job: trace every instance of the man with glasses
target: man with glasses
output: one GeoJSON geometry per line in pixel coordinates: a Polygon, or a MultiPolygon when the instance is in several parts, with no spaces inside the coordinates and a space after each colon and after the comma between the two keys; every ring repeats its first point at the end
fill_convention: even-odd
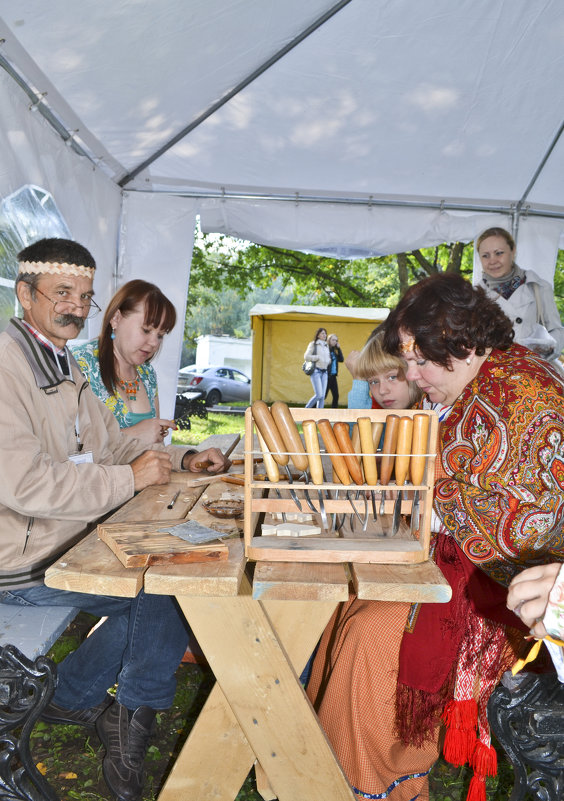
{"type": "MultiPolygon", "coordinates": [[[[173,598],[140,592],[135,599],[67,592],[46,587],[43,581],[46,568],[86,534],[89,525],[149,485],[168,483],[172,469],[196,470],[202,455],[178,447],[155,445],[150,451],[137,440],[122,434],[112,413],[93,393],[65,344],[82,330],[85,319],[99,310],[92,298],[95,262],[88,250],[72,240],[45,238],[20,251],[16,294],[23,310],[23,319],[14,318],[0,337],[0,420],[2,480],[0,484],[0,602],[13,604],[73,606],[107,619],[58,666],[58,686],[44,717],[49,722],[79,724],[97,730],[106,748],[103,769],[106,782],[119,801],[134,801],[142,796],[144,759],[157,710],[169,708],[175,693],[175,673],[187,644],[186,623],[173,598]],[[116,698],[106,692],[117,683],[116,698]]],[[[217,449],[205,450],[210,472],[224,471],[230,464],[217,449]]]]}

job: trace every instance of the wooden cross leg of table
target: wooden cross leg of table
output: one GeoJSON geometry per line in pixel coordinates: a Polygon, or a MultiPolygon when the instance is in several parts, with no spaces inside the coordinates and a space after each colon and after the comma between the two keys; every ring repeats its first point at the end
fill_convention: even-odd
{"type": "MultiPolygon", "coordinates": [[[[273,792],[266,786],[260,790],[265,798],[277,798],[281,801],[310,801],[313,797],[332,801],[352,801],[355,797],[338,763],[298,678],[339,600],[346,599],[347,585],[343,582],[338,599],[317,601],[309,600],[260,601],[252,599],[249,580],[243,576],[237,597],[214,597],[177,595],[177,599],[215,675],[217,681],[185,744],[159,797],[159,801],[172,801],[182,797],[197,801],[233,801],[256,759],[260,764],[273,792]]],[[[145,588],[148,593],[169,588],[170,571],[159,581],[159,569],[151,568],[146,575],[145,588]]]]}

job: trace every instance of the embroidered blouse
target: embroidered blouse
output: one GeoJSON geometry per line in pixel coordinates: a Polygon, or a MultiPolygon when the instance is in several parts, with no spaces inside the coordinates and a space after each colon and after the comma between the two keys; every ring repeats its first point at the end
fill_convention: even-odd
{"type": "Polygon", "coordinates": [[[147,413],[140,418],[139,414],[130,410],[126,403],[117,391],[110,395],[107,390],[102,380],[98,358],[98,339],[94,339],[80,345],[72,347],[71,351],[85,377],[89,382],[94,392],[112,412],[118,421],[120,428],[126,428],[138,423],[140,419],[151,418],[156,416],[155,402],[158,394],[156,374],[152,366],[148,363],[137,366],[137,373],[145,388],[151,405],[151,413],[147,413]]]}

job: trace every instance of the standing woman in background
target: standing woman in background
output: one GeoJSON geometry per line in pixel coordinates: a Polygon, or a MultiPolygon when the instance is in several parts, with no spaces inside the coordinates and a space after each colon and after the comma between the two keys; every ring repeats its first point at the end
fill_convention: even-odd
{"type": "Polygon", "coordinates": [[[329,348],[331,361],[328,367],[328,374],[327,386],[325,398],[330,390],[332,394],[332,399],[331,408],[338,408],[339,393],[337,377],[338,375],[338,364],[344,361],[343,353],[339,345],[337,334],[332,334],[328,336],[327,341],[329,348]]]}
{"type": "Polygon", "coordinates": [[[482,284],[490,298],[494,299],[513,323],[515,335],[514,342],[529,348],[548,360],[558,359],[564,347],[564,329],[555,303],[553,287],[531,270],[523,270],[514,261],[516,248],[515,241],[509,232],[502,228],[495,227],[486,230],[477,238],[476,247],[483,270],[482,284]],[[537,324],[541,327],[534,330],[537,324]],[[553,343],[548,335],[554,339],[553,343]]]}
{"type": "Polygon", "coordinates": [[[82,371],[95,393],[113,413],[122,429],[128,434],[141,440],[148,446],[162,441],[170,428],[176,428],[174,421],[160,418],[156,374],[150,362],[157,353],[165,335],[171,331],[176,321],[176,312],[172,302],[154,285],[138,278],[124,284],[111,299],[105,312],[99,338],[72,348],[72,352],[82,371]]]}
{"type": "Polygon", "coordinates": [[[324,408],[324,402],[327,386],[328,375],[327,369],[331,361],[329,349],[327,342],[327,333],[326,329],[321,327],[317,330],[313,340],[309,344],[304,355],[304,360],[314,363],[314,369],[310,377],[313,386],[314,394],[306,404],[305,408],[324,408]]]}

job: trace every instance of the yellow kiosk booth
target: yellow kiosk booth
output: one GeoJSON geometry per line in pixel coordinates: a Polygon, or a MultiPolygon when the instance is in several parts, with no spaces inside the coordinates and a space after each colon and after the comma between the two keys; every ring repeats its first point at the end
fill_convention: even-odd
{"type": "MultiPolygon", "coordinates": [[[[345,358],[352,349],[360,350],[374,328],[388,316],[389,309],[313,306],[288,306],[265,304],[258,304],[251,309],[252,351],[252,373],[251,400],[262,399],[269,403],[278,400],[284,401],[291,405],[304,405],[312,394],[311,380],[302,371],[303,356],[308,344],[319,327],[324,327],[328,334],[336,333],[345,358]]],[[[339,403],[345,407],[352,382],[350,374],[344,365],[339,365],[339,403]]]]}

